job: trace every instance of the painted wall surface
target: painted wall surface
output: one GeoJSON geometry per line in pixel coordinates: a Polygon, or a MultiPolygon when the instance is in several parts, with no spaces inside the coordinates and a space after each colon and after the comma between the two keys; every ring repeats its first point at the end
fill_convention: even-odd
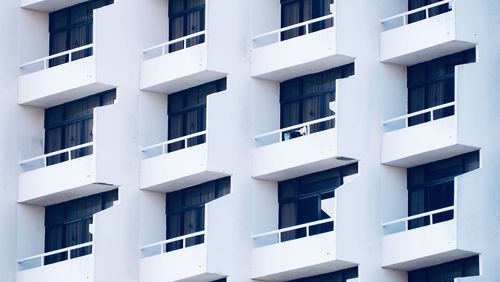
{"type": "MultiPolygon", "coordinates": [[[[176,281],[187,274],[191,280],[208,282],[227,275],[228,282],[250,282],[256,276],[253,269],[261,267],[287,275],[266,278],[276,282],[358,265],[360,281],[407,282],[406,268],[381,268],[385,255],[400,257],[401,245],[416,246],[436,233],[421,229],[395,243],[393,252],[384,248],[384,231],[380,223],[407,217],[406,166],[384,166],[387,154],[405,151],[410,158],[425,152],[434,161],[460,152],[445,151],[438,152],[416,137],[423,134],[441,148],[456,144],[480,149],[481,168],[459,178],[456,217],[452,222],[428,228],[456,236],[455,251],[480,254],[481,276],[457,281],[499,281],[500,251],[494,242],[500,241],[500,192],[497,185],[500,160],[498,120],[500,82],[497,71],[500,66],[500,3],[496,0],[456,0],[454,12],[390,31],[380,23],[381,19],[406,11],[407,0],[335,0],[335,27],[258,49],[252,37],[280,28],[280,0],[206,0],[206,43],[145,62],[142,50],[168,40],[168,0],[116,1],[110,5],[94,11],[94,57],[39,73],[40,83],[24,85],[19,65],[48,55],[48,11],[81,1],[39,0],[22,0],[31,9],[21,8],[18,0],[0,0],[0,83],[0,192],[0,275],[5,282],[24,281],[53,281],[138,282],[143,277],[151,277],[150,282],[160,279],[167,268],[182,274],[165,280],[176,281]],[[86,261],[84,268],[58,267],[56,278],[42,267],[28,273],[41,273],[34,278],[18,271],[16,260],[44,252],[44,204],[19,203],[18,194],[42,188],[68,193],[71,183],[88,177],[84,171],[70,178],[71,162],[47,168],[55,171],[29,183],[29,189],[23,189],[18,161],[43,154],[45,107],[86,96],[102,89],[94,87],[96,83],[101,87],[118,89],[115,104],[97,109],[95,115],[95,155],[73,161],[80,163],[92,158],[93,179],[89,182],[119,188],[119,201],[112,207],[94,216],[94,254],[81,259],[86,261]],[[337,155],[358,161],[359,173],[348,178],[336,192],[335,231],[305,241],[297,240],[278,247],[256,263],[251,256],[258,252],[252,235],[278,229],[278,181],[336,165],[337,155]],[[355,62],[355,75],[337,82],[337,100],[332,108],[338,117],[335,130],[290,141],[292,145],[262,153],[258,162],[253,160],[254,152],[260,149],[253,137],[280,128],[279,81],[355,62]],[[472,46],[477,47],[477,63],[456,67],[457,115],[439,123],[422,125],[422,130],[385,145],[382,122],[407,113],[406,65],[472,46]],[[173,256],[141,272],[141,246],[165,239],[165,192],[229,175],[231,179],[231,194],[207,204],[207,242],[202,246],[203,270],[197,274],[196,249],[186,250],[178,259],[173,256]],[[166,141],[168,129],[167,102],[170,93],[227,76],[227,91],[209,95],[207,103],[207,144],[181,151],[168,161],[144,160],[140,148],[166,141]],[[271,165],[287,170],[287,175],[264,180],[255,178],[255,171],[264,170],[271,165]],[[20,86],[31,88],[29,99],[39,101],[30,105],[19,105],[20,86]],[[325,259],[325,243],[335,250],[335,260],[325,259]],[[405,60],[381,63],[387,52],[405,60]],[[75,88],[72,78],[80,72],[96,77],[80,77],[75,88]],[[141,179],[145,174],[155,178],[151,185],[144,185],[141,179]],[[292,162],[282,156],[294,154],[298,150],[302,152],[292,162]],[[200,178],[199,158],[204,165],[202,172],[215,172],[200,178]],[[141,190],[145,186],[164,187],[155,191],[141,190]],[[45,100],[44,94],[65,93],[45,100]],[[310,259],[298,261],[303,252],[310,259]],[[399,33],[388,42],[388,34],[399,33]],[[144,81],[153,81],[150,86],[144,87],[144,81]]],[[[447,249],[440,249],[448,238],[444,236],[438,246],[428,243],[425,255],[400,260],[413,268],[429,265],[428,253],[445,254],[447,249]]],[[[79,260],[70,260],[67,265],[77,265],[79,260]]]]}

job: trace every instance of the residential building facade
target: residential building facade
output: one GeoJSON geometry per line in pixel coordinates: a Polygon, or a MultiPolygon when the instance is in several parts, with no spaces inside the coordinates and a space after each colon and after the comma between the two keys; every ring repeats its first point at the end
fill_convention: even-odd
{"type": "Polygon", "coordinates": [[[500,281],[500,142],[500,110],[500,77],[500,2],[491,0],[169,0],[5,0],[0,3],[0,97],[0,192],[0,280],[7,282],[171,282],[178,281],[217,282],[275,281],[284,282],[409,282],[500,281]]]}

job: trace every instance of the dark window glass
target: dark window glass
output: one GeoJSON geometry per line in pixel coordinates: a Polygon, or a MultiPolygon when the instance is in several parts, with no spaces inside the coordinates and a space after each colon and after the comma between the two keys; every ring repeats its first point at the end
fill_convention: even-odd
{"type": "MultiPolygon", "coordinates": [[[[455,101],[455,91],[454,87],[455,79],[454,67],[457,65],[475,62],[475,49],[470,49],[465,51],[436,59],[408,67],[407,72],[408,94],[408,114],[455,101]]],[[[454,115],[454,107],[450,106],[442,109],[433,111],[434,119],[442,118],[454,115]]],[[[409,126],[420,124],[430,120],[430,113],[426,113],[409,118],[408,122],[409,126]]]]}
{"type": "MultiPolygon", "coordinates": [[[[205,0],[169,0],[169,39],[172,40],[179,38],[205,30],[205,0]]],[[[169,45],[169,52],[173,52],[179,50],[202,43],[206,40],[204,35],[201,35],[188,39],[185,46],[183,41],[169,45]]]]}
{"type": "MultiPolygon", "coordinates": [[[[354,74],[354,64],[350,64],[318,73],[288,80],[280,84],[281,123],[281,128],[284,128],[333,115],[329,107],[329,103],[335,100],[335,83],[336,79],[345,78],[354,74]]],[[[311,133],[313,133],[332,128],[336,125],[334,119],[310,126],[311,133]]],[[[295,129],[283,133],[282,140],[286,140],[302,136],[305,132],[300,129],[295,129]]]]}
{"type": "MultiPolygon", "coordinates": [[[[170,239],[204,230],[205,224],[205,204],[213,200],[230,193],[230,177],[226,177],[187,188],[174,192],[166,194],[166,238],[170,239]]],[[[196,237],[186,239],[186,247],[203,243],[205,238],[201,235],[196,237]]],[[[172,251],[182,248],[182,240],[166,244],[166,251],[172,251]]]]}
{"type": "MultiPolygon", "coordinates": [[[[226,88],[226,78],[211,82],[172,94],[168,95],[168,136],[169,140],[192,134],[206,130],[206,100],[208,95],[225,90],[226,88]]],[[[205,141],[205,136],[199,136],[188,139],[187,145],[188,147],[204,143],[205,141]]],[[[168,145],[168,151],[171,152],[184,148],[184,141],[181,141],[168,145]]]]}
{"type": "MultiPolygon", "coordinates": [[[[429,5],[438,2],[443,1],[441,0],[408,0],[408,9],[409,11],[429,5]]],[[[429,11],[429,17],[435,16],[446,12],[451,11],[449,2],[432,8],[429,11]]],[[[408,22],[411,23],[422,20],[426,18],[426,12],[425,10],[409,15],[408,22]]]]}
{"type": "MultiPolygon", "coordinates": [[[[344,176],[346,176],[357,173],[357,164],[352,164],[347,166],[333,169],[283,181],[278,183],[279,217],[279,229],[302,224],[330,218],[330,217],[322,208],[321,201],[334,198],[335,194],[335,189],[342,185],[344,176]]],[[[288,231],[281,233],[281,240],[284,241],[292,240],[306,236],[306,228],[296,230],[288,231]]],[[[312,235],[333,231],[333,224],[332,222],[309,227],[309,234],[312,235]]]]}
{"type": "MultiPolygon", "coordinates": [[[[93,138],[92,132],[93,128],[93,108],[110,104],[114,102],[116,95],[115,89],[57,106],[45,110],[45,154],[52,152],[91,142],[93,138]]],[[[64,153],[59,155],[52,156],[47,158],[47,165],[53,165],[68,160],[68,154],[64,153]]],[[[75,150],[71,152],[71,157],[76,158],[92,154],[92,147],[75,150]]]]}
{"type": "MultiPolygon", "coordinates": [[[[96,213],[112,206],[114,201],[118,200],[118,190],[116,189],[111,191],[98,194],[62,203],[45,207],[45,252],[53,251],[68,247],[86,243],[92,241],[92,236],[89,231],[89,226],[92,222],[92,216],[96,213]]],[[[45,265],[62,261],[68,259],[66,252],[45,257],[45,265]]],[[[87,255],[91,253],[92,247],[85,247],[71,251],[71,258],[87,255]]]]}
{"type": "MultiPolygon", "coordinates": [[[[285,27],[303,22],[331,14],[330,11],[330,5],[333,4],[333,0],[281,0],[281,27],[285,27]]],[[[305,26],[302,26],[282,32],[281,36],[281,40],[285,40],[305,34],[306,30],[305,26]]],[[[324,29],[333,26],[333,19],[328,19],[328,20],[316,22],[308,26],[309,32],[312,32],[324,29]]]]}
{"type": "Polygon", "coordinates": [[[453,261],[425,268],[414,270],[408,272],[408,282],[433,282],[437,281],[442,282],[454,282],[455,278],[475,276],[479,276],[479,256],[475,256],[467,258],[453,261]]]}
{"type": "Polygon", "coordinates": [[[350,279],[357,278],[358,276],[358,267],[355,267],[351,268],[334,272],[315,276],[292,280],[286,281],[289,282],[345,282],[350,279]]]}
{"type": "MultiPolygon", "coordinates": [[[[479,151],[462,155],[407,169],[408,183],[408,212],[409,216],[415,215],[452,206],[454,205],[454,177],[478,168],[479,166],[479,151]]],[[[453,211],[445,211],[432,216],[433,223],[437,223],[453,219],[453,211]]],[[[412,220],[409,223],[409,229],[421,227],[430,224],[430,217],[425,217],[412,220]]]]}
{"type": "MultiPolygon", "coordinates": [[[[92,0],[53,12],[49,14],[49,22],[50,46],[49,51],[51,55],[55,54],[93,43],[92,33],[93,15],[94,9],[113,3],[113,0],[92,0]]],[[[68,62],[69,55],[58,57],[50,60],[49,65],[51,67],[68,62]]],[[[75,60],[92,55],[92,50],[83,50],[72,54],[72,60],[75,60]]]]}

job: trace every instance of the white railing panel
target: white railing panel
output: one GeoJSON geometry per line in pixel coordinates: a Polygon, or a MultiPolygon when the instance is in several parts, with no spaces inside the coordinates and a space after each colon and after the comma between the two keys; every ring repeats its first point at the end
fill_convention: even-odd
{"type": "Polygon", "coordinates": [[[453,8],[454,0],[444,0],[422,7],[416,9],[401,13],[400,14],[383,19],[381,22],[388,30],[407,25],[409,24],[409,16],[425,11],[425,18],[423,19],[428,19],[430,16],[430,9],[438,7],[447,4],[449,9],[452,10],[453,8]]]}
{"type": "MultiPolygon", "coordinates": [[[[334,14],[331,14],[313,19],[299,23],[291,25],[275,30],[258,35],[252,38],[255,48],[261,47],[272,44],[278,42],[282,40],[281,36],[282,32],[290,31],[291,30],[300,28],[304,28],[304,34],[300,35],[306,35],[312,32],[312,28],[310,28],[310,25],[321,22],[325,22],[331,19],[334,23],[334,14]]],[[[335,23],[332,24],[335,26],[335,23]]]]}
{"type": "MultiPolygon", "coordinates": [[[[153,145],[142,148],[141,151],[143,154],[143,159],[151,158],[156,156],[168,154],[168,146],[177,143],[183,142],[183,148],[178,150],[182,150],[196,145],[189,146],[188,141],[191,139],[198,137],[205,136],[205,141],[206,143],[207,130],[203,131],[184,136],[163,142],[153,145]]],[[[196,144],[199,145],[201,144],[196,144]]]]}
{"type": "Polygon", "coordinates": [[[404,115],[384,121],[383,125],[385,128],[385,132],[388,132],[400,129],[409,127],[409,119],[418,116],[428,114],[430,115],[429,121],[423,122],[424,123],[430,122],[439,119],[435,117],[435,111],[453,107],[455,112],[456,108],[456,102],[450,102],[444,104],[429,108],[425,109],[419,111],[404,115]]]}
{"type": "Polygon", "coordinates": [[[418,219],[422,219],[429,218],[429,224],[424,226],[434,225],[434,215],[441,214],[449,211],[453,211],[453,219],[456,215],[457,201],[457,176],[452,180],[446,182],[453,182],[454,198],[454,205],[447,207],[407,217],[395,220],[390,221],[382,224],[382,228],[384,229],[384,235],[394,234],[395,233],[404,232],[410,230],[409,228],[410,222],[418,219]]]}
{"type": "Polygon", "coordinates": [[[300,137],[315,133],[316,132],[311,132],[311,126],[319,124],[325,122],[330,121],[334,121],[336,117],[333,115],[327,117],[295,125],[265,133],[254,137],[255,142],[257,143],[258,147],[286,141],[299,137],[300,137]]]}
{"type": "Polygon", "coordinates": [[[68,247],[62,249],[56,250],[41,254],[25,258],[18,260],[17,262],[23,270],[38,267],[45,265],[45,259],[48,257],[53,255],[66,253],[66,259],[62,261],[73,259],[70,252],[88,247],[92,247],[92,248],[89,254],[93,254],[93,242],[88,242],[81,244],[77,245],[68,247]]]}
{"type": "MultiPolygon", "coordinates": [[[[47,159],[54,156],[61,155],[67,155],[67,160],[61,162],[71,161],[69,160],[75,159],[72,153],[77,150],[87,148],[93,148],[95,142],[90,142],[83,144],[79,145],[53,152],[18,162],[21,167],[22,167],[23,171],[28,171],[48,166],[47,165],[47,159]]],[[[78,156],[77,158],[84,156],[78,156]]]]}
{"type": "Polygon", "coordinates": [[[192,233],[174,238],[168,239],[169,240],[164,240],[154,243],[140,247],[140,250],[142,254],[142,258],[150,257],[155,255],[159,255],[168,252],[166,249],[166,245],[172,243],[177,242],[181,242],[181,246],[178,250],[190,247],[191,246],[187,246],[187,240],[192,239],[203,236],[203,240],[206,240],[206,231],[200,231],[198,232],[192,233]]]}
{"type": "Polygon", "coordinates": [[[142,51],[145,60],[153,59],[154,58],[165,55],[170,53],[169,48],[171,45],[182,42],[183,43],[183,47],[181,50],[188,48],[187,44],[190,39],[198,38],[202,38],[202,36],[205,36],[203,40],[200,40],[200,42],[188,47],[192,47],[201,44],[206,41],[206,30],[198,32],[186,36],[165,42],[146,49],[142,51]]]}
{"type": "Polygon", "coordinates": [[[282,237],[283,233],[286,233],[292,231],[296,231],[305,230],[305,236],[297,238],[296,239],[304,238],[312,236],[311,233],[311,227],[314,227],[328,223],[334,223],[334,218],[325,219],[303,224],[297,225],[276,230],[259,234],[252,237],[257,247],[260,247],[274,244],[278,244],[283,242],[282,237]]]}
{"type": "MultiPolygon", "coordinates": [[[[68,57],[68,61],[65,63],[69,63],[75,60],[74,58],[74,54],[81,51],[89,50],[93,52],[94,44],[89,44],[84,46],[83,46],[72,49],[55,54],[47,56],[46,57],[29,62],[22,65],[19,67],[23,70],[24,74],[27,74],[46,69],[50,68],[50,60],[63,57],[68,57]]],[[[77,59],[84,58],[82,57],[77,59]]]]}

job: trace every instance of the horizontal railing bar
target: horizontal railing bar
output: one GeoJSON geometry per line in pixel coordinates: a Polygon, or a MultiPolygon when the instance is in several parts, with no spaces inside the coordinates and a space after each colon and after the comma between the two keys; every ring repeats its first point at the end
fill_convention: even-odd
{"type": "Polygon", "coordinates": [[[309,125],[313,125],[319,123],[335,119],[336,115],[331,115],[333,116],[330,116],[311,121],[296,125],[291,126],[266,133],[262,134],[259,135],[254,137],[254,140],[260,139],[260,138],[268,136],[278,134],[276,133],[281,133],[292,130],[297,128],[301,128],[309,125]]]}
{"type": "Polygon", "coordinates": [[[333,13],[328,15],[324,16],[313,19],[303,22],[292,25],[285,27],[279,29],[255,36],[252,40],[254,41],[260,38],[269,36],[270,35],[283,32],[303,26],[307,25],[321,21],[323,21],[334,17],[333,13]]]}
{"type": "Polygon", "coordinates": [[[180,42],[196,37],[206,34],[206,30],[205,30],[195,33],[179,38],[166,42],[158,44],[152,47],[150,47],[142,51],[142,53],[146,53],[164,46],[174,44],[180,42]]]}
{"type": "Polygon", "coordinates": [[[20,68],[24,68],[24,67],[48,60],[52,59],[66,55],[68,55],[72,53],[88,49],[95,47],[93,43],[87,45],[78,47],[70,50],[65,51],[55,54],[39,59],[26,63],[20,66],[20,68]]]}
{"type": "Polygon", "coordinates": [[[52,255],[66,252],[74,250],[79,249],[93,245],[93,242],[88,242],[78,245],[72,246],[57,250],[48,252],[43,254],[33,256],[19,260],[16,262],[21,263],[27,261],[28,261],[39,258],[46,257],[52,255]]]}
{"type": "Polygon", "coordinates": [[[179,241],[190,238],[195,237],[206,234],[206,231],[200,231],[198,232],[192,233],[174,238],[169,239],[143,246],[144,247],[140,247],[140,250],[144,250],[152,247],[159,246],[170,243],[179,241]]]}
{"type": "Polygon", "coordinates": [[[259,234],[252,237],[254,240],[261,237],[265,237],[270,235],[282,233],[284,232],[296,230],[313,226],[319,225],[324,223],[333,222],[334,220],[333,218],[329,218],[327,219],[320,220],[313,222],[307,223],[289,227],[284,228],[277,230],[272,231],[259,234]]]}
{"type": "Polygon", "coordinates": [[[448,102],[450,103],[443,104],[430,108],[422,110],[408,114],[391,119],[383,122],[383,125],[387,125],[389,123],[396,122],[394,121],[402,120],[416,116],[430,112],[444,108],[450,107],[451,106],[456,105],[456,102],[448,102]]]}
{"type": "Polygon", "coordinates": [[[420,12],[432,8],[443,5],[447,3],[450,3],[454,1],[452,0],[445,0],[438,2],[422,7],[409,11],[393,16],[381,20],[381,23],[384,24],[384,23],[398,18],[403,17],[420,12]]]}
{"type": "Polygon", "coordinates": [[[71,152],[82,148],[90,147],[94,145],[94,142],[93,141],[87,143],[64,149],[46,154],[29,159],[21,161],[19,164],[22,165],[38,160],[53,156],[58,155],[65,153],[71,152]]]}
{"type": "Polygon", "coordinates": [[[382,227],[385,227],[399,223],[403,223],[404,222],[429,216],[448,211],[456,209],[455,208],[455,206],[451,206],[449,207],[443,208],[428,212],[423,213],[416,215],[411,216],[404,218],[392,221],[382,224],[382,227]]]}
{"type": "Polygon", "coordinates": [[[174,139],[170,140],[160,143],[146,147],[142,148],[141,151],[143,152],[159,147],[182,141],[188,139],[208,134],[207,133],[206,129],[205,131],[203,131],[188,135],[184,136],[174,139]]]}

